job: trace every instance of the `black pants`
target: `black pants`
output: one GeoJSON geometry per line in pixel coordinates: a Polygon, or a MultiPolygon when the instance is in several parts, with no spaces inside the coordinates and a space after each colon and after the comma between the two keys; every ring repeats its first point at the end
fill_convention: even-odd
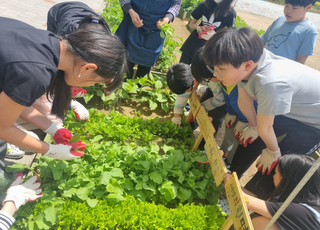
{"type": "MultiPolygon", "coordinates": [[[[137,78],[144,77],[144,76],[149,74],[151,69],[151,67],[144,66],[140,65],[138,65],[138,67],[135,78],[137,78]]],[[[134,72],[133,68],[135,64],[136,63],[133,63],[129,61],[128,62],[128,66],[129,72],[127,78],[128,79],[132,79],[133,77],[133,72],[134,72]]]]}
{"type": "MultiPolygon", "coordinates": [[[[279,137],[286,134],[285,138],[280,141],[279,145],[282,155],[293,154],[310,155],[320,147],[320,129],[318,129],[302,123],[296,120],[281,115],[275,117],[273,126],[276,136],[279,137]]],[[[242,175],[258,157],[266,146],[259,136],[254,142],[247,147],[239,146],[236,152],[229,170],[237,172],[238,176],[242,175]]],[[[265,199],[269,197],[270,193],[274,190],[273,177],[274,171],[269,175],[264,175],[260,172],[257,172],[253,178],[248,182],[245,188],[257,195],[260,199],[265,199]]]]}
{"type": "Polygon", "coordinates": [[[178,62],[183,63],[190,65],[192,61],[192,57],[190,57],[182,53],[181,56],[180,61],[178,62]]]}

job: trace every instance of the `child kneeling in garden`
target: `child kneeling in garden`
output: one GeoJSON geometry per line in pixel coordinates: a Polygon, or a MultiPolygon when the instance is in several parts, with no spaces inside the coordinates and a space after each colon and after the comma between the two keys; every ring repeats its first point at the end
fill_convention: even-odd
{"type": "Polygon", "coordinates": [[[244,143],[251,143],[251,151],[246,151],[246,148],[237,149],[230,170],[239,166],[246,167],[260,155],[256,165],[259,171],[248,183],[245,188],[262,198],[268,198],[274,189],[273,180],[274,168],[280,156],[290,153],[295,153],[303,155],[311,155],[320,145],[320,72],[294,61],[278,56],[263,48],[264,44],[258,35],[251,28],[244,27],[240,28],[227,28],[219,31],[207,42],[203,53],[203,57],[208,66],[214,67],[216,76],[226,87],[238,83],[238,106],[247,119],[250,125],[242,131],[245,138],[244,143]],[[256,113],[253,104],[254,99],[258,104],[256,113]],[[252,134],[252,130],[257,130],[256,135],[246,135],[247,132],[252,134]],[[278,143],[277,137],[282,136],[287,135],[278,143]]]}
{"type": "MultiPolygon", "coordinates": [[[[276,187],[268,201],[262,200],[247,194],[243,194],[249,198],[247,205],[248,209],[256,212],[251,216],[253,225],[255,230],[264,229],[268,223],[301,180],[313,165],[315,161],[313,158],[306,156],[294,154],[289,154],[279,158],[279,161],[275,169],[275,173],[273,177],[273,182],[276,187]]],[[[318,168],[317,170],[300,191],[280,216],[275,223],[270,229],[304,229],[313,230],[320,229],[320,169],[318,168]]],[[[227,181],[230,175],[225,176],[225,182],[227,181]]]]}

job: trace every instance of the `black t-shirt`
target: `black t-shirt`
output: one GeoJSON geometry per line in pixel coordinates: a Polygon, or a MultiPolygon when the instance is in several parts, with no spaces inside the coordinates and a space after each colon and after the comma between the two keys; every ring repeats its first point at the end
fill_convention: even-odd
{"type": "MultiPolygon", "coordinates": [[[[200,26],[202,26],[204,21],[206,21],[206,25],[211,24],[209,25],[213,24],[217,25],[217,23],[221,22],[220,26],[215,26],[215,30],[216,32],[226,27],[231,27],[233,26],[236,19],[236,11],[232,8],[226,16],[224,16],[216,18],[212,15],[210,14],[210,10],[205,6],[205,2],[202,2],[191,14],[194,19],[199,20],[201,17],[202,19],[200,26]]],[[[196,30],[194,30],[189,36],[182,46],[180,50],[182,51],[184,55],[186,55],[191,58],[193,57],[194,52],[198,50],[201,47],[205,45],[206,41],[207,40],[201,39],[199,38],[196,30]]]]}
{"type": "Polygon", "coordinates": [[[60,44],[59,39],[55,37],[55,35],[48,31],[37,29],[20,21],[2,17],[0,17],[0,92],[4,91],[12,100],[24,106],[31,106],[35,100],[44,94],[58,71],[58,67],[60,54],[60,44]]]}
{"type": "MultiPolygon", "coordinates": [[[[280,228],[280,229],[287,230],[319,230],[320,228],[320,224],[317,220],[316,216],[310,209],[303,205],[298,203],[292,203],[288,205],[288,206],[282,214],[277,220],[276,222],[280,228]]],[[[279,203],[271,202],[266,201],[266,205],[271,216],[273,216],[277,211],[283,203],[279,203]]]]}
{"type": "Polygon", "coordinates": [[[80,21],[86,16],[93,14],[94,15],[101,17],[100,15],[95,12],[87,5],[81,2],[65,2],[56,4],[50,9],[48,13],[47,24],[47,29],[52,32],[59,35],[64,35],[69,34],[74,31],[78,29],[80,21]]]}

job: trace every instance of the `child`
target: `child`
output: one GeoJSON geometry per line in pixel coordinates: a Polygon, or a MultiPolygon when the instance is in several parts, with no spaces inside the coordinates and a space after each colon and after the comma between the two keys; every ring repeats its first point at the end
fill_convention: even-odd
{"type": "Polygon", "coordinates": [[[42,189],[38,187],[40,187],[40,182],[37,182],[38,178],[38,175],[33,176],[26,181],[22,183],[23,179],[23,174],[19,173],[16,177],[15,181],[12,184],[7,191],[6,199],[3,202],[3,206],[0,212],[0,230],[8,230],[15,220],[12,216],[18,210],[20,206],[25,204],[29,201],[34,201],[43,196],[42,189]]]}
{"type": "MultiPolygon", "coordinates": [[[[80,27],[83,29],[90,29],[90,27],[95,27],[95,29],[103,32],[107,32],[111,33],[108,25],[102,17],[91,9],[89,6],[81,2],[73,1],[75,2],[64,2],[57,4],[50,8],[47,15],[47,30],[59,36],[70,34],[80,27]],[[92,23],[88,17],[94,16],[96,23],[92,23]]],[[[32,107],[34,108],[50,120],[62,127],[63,125],[63,120],[52,114],[51,115],[52,103],[52,98],[47,99],[47,95],[43,95],[36,100],[32,107]]],[[[76,116],[76,119],[87,120],[89,119],[89,113],[85,107],[75,100],[71,100],[70,107],[74,112],[76,116]]],[[[9,143],[5,158],[17,159],[22,157],[26,152],[9,143]]],[[[72,86],[71,89],[71,94],[73,98],[83,96],[86,91],[78,87],[72,86]]],[[[30,117],[26,113],[34,111],[27,107],[24,112],[25,117],[30,117]]]]}
{"type": "Polygon", "coordinates": [[[265,44],[265,48],[277,55],[282,56],[287,58],[304,64],[307,59],[309,55],[313,55],[315,46],[317,39],[318,33],[316,27],[309,20],[306,16],[306,14],[312,7],[316,1],[314,0],[285,0],[284,15],[275,20],[272,24],[267,30],[261,37],[261,38],[265,44]]]}
{"type": "Polygon", "coordinates": [[[189,26],[193,31],[184,43],[180,50],[182,53],[180,61],[187,64],[191,64],[191,61],[194,54],[199,48],[204,46],[206,41],[216,32],[223,28],[233,26],[235,22],[236,18],[236,14],[235,10],[231,6],[233,0],[204,0],[191,14],[193,18],[189,26]],[[201,19],[200,25],[197,24],[200,19],[201,19]]]}
{"type": "MultiPolygon", "coordinates": [[[[247,120],[238,107],[237,101],[238,99],[238,88],[236,84],[226,87],[220,82],[218,82],[223,94],[226,106],[225,107],[226,112],[225,121],[225,126],[226,126],[224,138],[220,148],[224,153],[224,157],[227,157],[227,164],[231,164],[233,159],[234,153],[238,147],[239,143],[238,139],[243,129],[250,125],[247,120]]],[[[198,82],[202,82],[213,77],[214,70],[207,66],[201,58],[204,46],[195,53],[195,55],[191,67],[192,73],[194,77],[198,82]]],[[[257,108],[257,103],[254,101],[254,107],[257,108]]],[[[218,78],[213,78],[216,80],[218,78]]]]}
{"type": "Polygon", "coordinates": [[[240,28],[227,28],[218,32],[207,42],[203,54],[205,62],[210,66],[214,66],[216,72],[214,73],[225,86],[229,86],[238,83],[238,106],[251,125],[242,132],[243,143],[253,143],[256,151],[246,151],[245,146],[236,152],[232,163],[248,166],[253,160],[261,154],[257,164],[258,172],[245,188],[261,197],[268,197],[268,193],[272,190],[272,170],[275,166],[280,156],[293,152],[304,155],[311,155],[320,145],[320,92],[319,88],[320,82],[320,72],[294,61],[278,56],[263,48],[264,44],[258,35],[252,30],[246,27],[240,28]],[[257,130],[260,137],[253,137],[249,135],[253,129],[257,130]],[[258,101],[257,114],[254,109],[253,100],[258,101]],[[277,137],[287,134],[283,140],[278,144],[277,137]]]}
{"type": "MultiPolygon", "coordinates": [[[[301,155],[289,154],[279,158],[279,161],[275,169],[273,180],[275,188],[271,196],[267,201],[256,198],[248,194],[243,194],[249,198],[249,202],[247,204],[247,208],[255,212],[252,218],[252,221],[254,229],[264,229],[268,223],[304,176],[309,170],[315,162],[313,158],[301,155]]],[[[292,229],[302,229],[315,230],[320,229],[320,169],[318,169],[307,182],[285,210],[276,221],[276,223],[269,229],[279,229],[283,230],[292,229]]],[[[225,181],[226,182],[229,176],[226,176],[225,181]]]]}
{"type": "MultiPolygon", "coordinates": [[[[63,129],[63,131],[48,119],[43,122],[40,128],[54,137],[57,133],[69,136],[59,136],[66,138],[64,144],[58,144],[54,145],[42,142],[18,129],[13,124],[22,113],[25,107],[29,107],[41,96],[45,93],[54,98],[51,113],[63,119],[66,112],[69,108],[71,97],[70,85],[88,86],[98,83],[106,83],[109,90],[115,89],[122,81],[123,74],[126,70],[126,52],[124,46],[117,37],[112,35],[106,30],[97,30],[96,25],[100,21],[92,15],[85,19],[90,21],[86,28],[81,28],[65,36],[59,37],[50,32],[34,28],[20,21],[0,17],[0,62],[0,106],[5,109],[0,109],[0,139],[26,149],[57,159],[68,160],[83,156],[82,146],[75,147],[68,143],[71,133],[63,129]]],[[[39,113],[35,108],[28,120],[37,120],[39,113]]]]}
{"type": "MultiPolygon", "coordinates": [[[[168,86],[172,92],[178,94],[176,100],[174,108],[174,116],[171,121],[180,126],[181,124],[181,116],[183,109],[187,102],[192,92],[193,86],[195,83],[195,89],[199,83],[194,81],[191,71],[190,65],[183,63],[178,63],[170,67],[167,73],[167,80],[168,86]]],[[[222,91],[217,82],[215,78],[210,78],[200,83],[207,85],[214,96],[204,101],[200,99],[201,104],[202,104],[208,113],[209,116],[212,117],[212,124],[217,131],[219,127],[226,112],[225,109],[225,103],[222,91]]],[[[195,65],[199,58],[199,55],[195,55],[195,57],[192,62],[192,66],[195,65]]],[[[201,146],[200,149],[205,150],[201,146]]],[[[209,70],[207,70],[211,76],[209,70]]]]}

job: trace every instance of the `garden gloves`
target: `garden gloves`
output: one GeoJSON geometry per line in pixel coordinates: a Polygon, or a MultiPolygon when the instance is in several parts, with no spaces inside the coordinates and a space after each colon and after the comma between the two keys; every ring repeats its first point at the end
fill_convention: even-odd
{"type": "Polygon", "coordinates": [[[69,142],[72,137],[72,136],[71,132],[67,129],[57,125],[55,122],[52,122],[50,126],[45,130],[43,131],[51,135],[56,144],[65,144],[69,142]]]}
{"type": "Polygon", "coordinates": [[[250,144],[257,139],[259,135],[257,129],[257,127],[253,127],[249,125],[249,126],[245,128],[241,134],[240,133],[239,143],[245,147],[247,147],[248,142],[250,144]]]}
{"type": "Polygon", "coordinates": [[[89,118],[89,113],[87,109],[81,104],[77,101],[75,100],[71,100],[71,108],[74,112],[77,120],[83,120],[87,121],[89,118]]]}
{"type": "Polygon", "coordinates": [[[87,91],[79,87],[73,86],[71,86],[71,94],[72,98],[79,98],[83,97],[86,93],[87,91]]]}
{"type": "Polygon", "coordinates": [[[170,120],[179,127],[181,126],[181,117],[174,117],[170,120]]]}
{"type": "Polygon", "coordinates": [[[80,140],[78,141],[73,143],[59,144],[55,145],[49,144],[49,150],[42,156],[48,156],[55,159],[62,160],[70,160],[83,156],[85,148],[86,148],[86,144],[82,143],[82,141],[80,140]]]}
{"type": "Polygon", "coordinates": [[[41,188],[39,188],[41,184],[40,182],[35,182],[38,180],[38,176],[36,175],[33,176],[26,181],[22,183],[23,178],[23,174],[19,173],[16,177],[15,181],[13,182],[7,191],[7,195],[3,203],[3,204],[7,201],[13,201],[17,210],[18,210],[20,206],[24,205],[27,201],[31,202],[36,200],[41,197],[42,197],[43,193],[41,188]]]}
{"type": "Polygon", "coordinates": [[[227,128],[231,128],[235,123],[237,119],[237,116],[236,115],[232,115],[228,113],[227,113],[225,117],[225,125],[227,128]]]}
{"type": "Polygon", "coordinates": [[[249,123],[245,123],[245,122],[238,121],[234,129],[234,135],[237,139],[239,138],[241,133],[242,133],[245,128],[249,126],[249,123]]]}
{"type": "Polygon", "coordinates": [[[272,151],[266,148],[267,149],[262,150],[262,152],[257,162],[256,166],[258,170],[262,172],[263,176],[267,171],[267,175],[271,175],[270,174],[272,170],[276,165],[281,155],[280,149],[276,151],[272,151]]]}
{"type": "MultiPolygon", "coordinates": [[[[201,39],[208,40],[215,34],[214,25],[212,25],[209,27],[205,26],[201,26],[200,29],[202,31],[198,32],[198,36],[201,39]]],[[[198,31],[198,29],[196,30],[198,31]]]]}

